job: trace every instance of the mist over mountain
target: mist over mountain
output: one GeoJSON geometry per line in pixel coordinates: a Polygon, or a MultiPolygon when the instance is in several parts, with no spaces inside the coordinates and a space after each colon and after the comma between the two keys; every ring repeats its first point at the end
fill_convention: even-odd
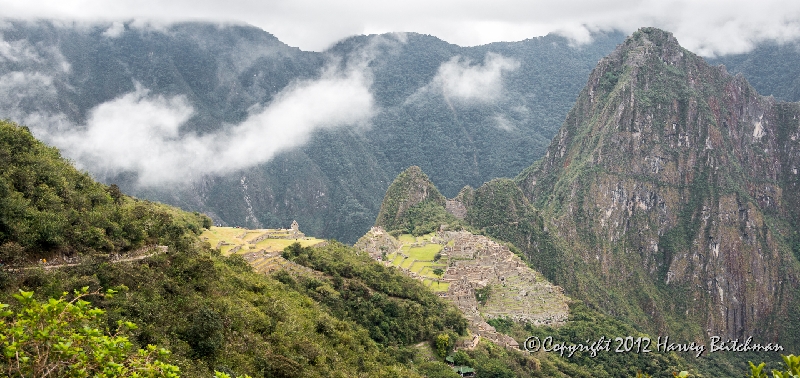
{"type": "Polygon", "coordinates": [[[4,20],[0,31],[0,110],[2,116],[28,125],[37,137],[59,148],[79,166],[103,182],[119,184],[126,192],[209,214],[218,224],[283,227],[296,218],[310,234],[352,242],[374,223],[382,196],[394,176],[412,164],[425,169],[445,195],[454,195],[464,185],[477,186],[493,177],[512,176],[541,156],[596,61],[623,39],[621,34],[597,34],[590,45],[572,46],[567,39],[553,35],[517,42],[463,48],[426,35],[403,33],[351,37],[322,53],[306,52],[287,46],[268,33],[250,26],[186,23],[163,27],[140,22],[93,24],[4,20]]]}
{"type": "Polygon", "coordinates": [[[730,73],[741,73],[758,92],[763,95],[772,95],[778,100],[795,102],[800,100],[800,67],[796,62],[800,61],[800,41],[782,43],[770,42],[761,44],[751,51],[747,53],[729,55],[708,59],[711,64],[724,64],[730,73]]]}

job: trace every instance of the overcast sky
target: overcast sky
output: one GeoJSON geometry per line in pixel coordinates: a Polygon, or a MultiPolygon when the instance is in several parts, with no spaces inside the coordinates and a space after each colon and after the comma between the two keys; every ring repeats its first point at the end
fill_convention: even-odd
{"type": "Polygon", "coordinates": [[[629,33],[643,26],[656,26],[673,32],[684,47],[702,55],[722,54],[747,51],[754,43],[765,40],[785,41],[800,38],[800,1],[796,0],[465,0],[408,0],[402,1],[346,0],[328,1],[312,0],[65,0],[0,0],[0,16],[19,18],[49,18],[90,21],[108,21],[138,19],[159,22],[194,20],[229,22],[242,22],[257,26],[275,35],[285,43],[306,50],[321,51],[336,41],[351,35],[379,33],[395,31],[431,34],[452,43],[464,46],[478,45],[496,41],[517,41],[557,31],[580,41],[585,41],[590,30],[618,29],[629,33]]]}

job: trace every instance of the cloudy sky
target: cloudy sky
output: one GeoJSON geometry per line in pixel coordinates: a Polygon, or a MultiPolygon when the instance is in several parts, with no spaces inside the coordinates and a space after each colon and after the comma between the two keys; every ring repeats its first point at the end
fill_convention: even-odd
{"type": "Polygon", "coordinates": [[[370,0],[225,0],[0,0],[2,16],[18,18],[53,18],[84,21],[145,19],[160,22],[184,20],[199,20],[249,23],[272,33],[288,44],[306,50],[320,51],[338,40],[351,35],[403,31],[431,34],[450,42],[464,46],[483,44],[496,41],[516,41],[557,31],[583,42],[591,30],[617,29],[630,32],[642,26],[656,26],[673,32],[684,47],[703,55],[721,54],[747,51],[755,43],[765,40],[783,41],[800,37],[800,1],[794,0],[470,0],[410,0],[389,2],[370,0]]]}

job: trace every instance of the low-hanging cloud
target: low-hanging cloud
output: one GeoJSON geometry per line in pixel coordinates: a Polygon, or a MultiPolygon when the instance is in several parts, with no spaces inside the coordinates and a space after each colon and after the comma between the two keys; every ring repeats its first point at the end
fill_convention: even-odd
{"type": "Polygon", "coordinates": [[[125,27],[124,23],[117,21],[118,22],[113,22],[111,26],[102,33],[102,35],[108,38],[116,38],[120,36],[124,33],[125,29],[125,27]]]}
{"type": "Polygon", "coordinates": [[[139,185],[148,186],[187,181],[209,174],[223,174],[250,167],[267,161],[279,152],[305,143],[313,132],[319,129],[367,123],[374,111],[369,77],[361,70],[354,68],[344,72],[329,70],[316,80],[298,82],[284,90],[267,106],[252,110],[246,120],[236,125],[228,125],[217,131],[201,135],[181,132],[181,127],[194,115],[194,110],[184,96],[168,97],[150,94],[148,90],[138,85],[135,91],[96,107],[92,110],[84,127],[58,131],[39,130],[44,139],[60,148],[80,166],[100,176],[132,171],[138,173],[139,185]]]}
{"type": "Polygon", "coordinates": [[[425,93],[440,93],[449,101],[491,103],[501,98],[503,90],[503,74],[518,69],[520,65],[518,61],[493,53],[487,53],[483,64],[472,64],[471,60],[457,56],[442,64],[439,68],[436,75],[429,84],[419,90],[411,97],[411,101],[425,93]]]}

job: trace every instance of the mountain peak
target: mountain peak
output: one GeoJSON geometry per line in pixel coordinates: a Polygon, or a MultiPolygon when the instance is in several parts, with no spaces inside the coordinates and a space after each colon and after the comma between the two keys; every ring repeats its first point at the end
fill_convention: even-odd
{"type": "Polygon", "coordinates": [[[638,30],[630,36],[609,55],[600,61],[590,77],[590,87],[593,91],[610,92],[624,75],[629,80],[633,80],[633,85],[639,84],[637,78],[647,76],[658,75],[658,71],[671,67],[673,71],[680,71],[689,66],[707,65],[703,59],[681,47],[679,43],[672,33],[651,27],[646,27],[638,30]]]}
{"type": "Polygon", "coordinates": [[[742,77],[732,77],[721,67],[712,67],[702,58],[682,48],[672,34],[653,28],[642,28],[600,62],[543,159],[518,177],[527,198],[558,226],[557,235],[567,241],[569,251],[561,257],[583,263],[576,275],[596,275],[597,295],[586,300],[625,293],[629,287],[648,287],[649,298],[633,303],[615,303],[607,309],[627,308],[624,318],[658,329],[670,329],[680,319],[687,319],[699,329],[709,329],[718,334],[735,337],[759,331],[756,325],[782,310],[782,303],[789,303],[793,298],[773,296],[765,286],[750,286],[748,282],[788,282],[794,273],[785,273],[779,265],[757,257],[767,253],[774,262],[793,258],[781,251],[792,250],[775,235],[789,235],[793,231],[785,225],[800,223],[800,209],[796,205],[797,171],[788,167],[800,167],[798,138],[793,139],[800,110],[797,104],[776,104],[773,99],[759,96],[742,77]],[[649,281],[613,287],[611,277],[621,271],[628,277],[648,277],[649,281]],[[687,303],[669,298],[690,298],[695,307],[676,311],[687,303]],[[770,219],[766,214],[776,214],[781,220],[770,219]]]}
{"type": "Polygon", "coordinates": [[[675,63],[688,51],[682,48],[677,40],[672,33],[657,28],[647,27],[638,30],[627,38],[623,43],[618,46],[616,50],[605,59],[622,58],[626,64],[635,64],[643,61],[635,59],[647,56],[656,56],[666,62],[675,63]]]}
{"type": "Polygon", "coordinates": [[[388,231],[411,228],[410,233],[419,221],[426,223],[445,215],[444,207],[446,199],[438,190],[423,171],[417,166],[411,166],[397,176],[387,190],[376,221],[375,225],[382,227],[388,231]],[[429,217],[427,213],[433,213],[433,218],[429,217]]]}

